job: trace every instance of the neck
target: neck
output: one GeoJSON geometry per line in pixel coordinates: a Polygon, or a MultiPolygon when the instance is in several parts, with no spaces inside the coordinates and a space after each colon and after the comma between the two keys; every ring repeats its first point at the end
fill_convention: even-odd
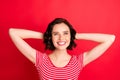
{"type": "Polygon", "coordinates": [[[50,54],[55,56],[53,57],[56,57],[58,59],[64,58],[65,56],[69,56],[69,53],[68,55],[67,50],[56,50],[58,49],[54,50],[52,54],[50,54]]]}
{"type": "Polygon", "coordinates": [[[65,49],[66,50],[61,50],[55,49],[53,52],[53,54],[55,54],[59,56],[60,55],[66,55],[67,54],[67,50],[65,49]]]}

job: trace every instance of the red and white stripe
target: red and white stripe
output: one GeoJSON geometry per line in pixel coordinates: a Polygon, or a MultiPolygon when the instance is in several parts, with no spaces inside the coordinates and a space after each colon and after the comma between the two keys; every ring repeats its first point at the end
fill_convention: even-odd
{"type": "Polygon", "coordinates": [[[35,65],[38,71],[40,78],[40,80],[78,80],[79,73],[81,72],[83,65],[83,54],[78,55],[80,56],[73,55],[71,58],[71,59],[68,64],[64,67],[57,67],[53,65],[49,58],[47,54],[44,53],[44,54],[38,51],[37,50],[36,57],[36,61],[35,65]]]}

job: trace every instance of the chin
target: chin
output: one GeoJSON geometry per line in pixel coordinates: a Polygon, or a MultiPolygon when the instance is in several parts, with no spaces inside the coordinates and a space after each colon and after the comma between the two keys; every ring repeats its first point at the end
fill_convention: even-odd
{"type": "Polygon", "coordinates": [[[57,50],[66,50],[69,45],[67,44],[65,45],[57,45],[55,46],[57,50]]]}
{"type": "Polygon", "coordinates": [[[58,50],[67,50],[67,47],[58,47],[60,48],[55,48],[58,50]]]}

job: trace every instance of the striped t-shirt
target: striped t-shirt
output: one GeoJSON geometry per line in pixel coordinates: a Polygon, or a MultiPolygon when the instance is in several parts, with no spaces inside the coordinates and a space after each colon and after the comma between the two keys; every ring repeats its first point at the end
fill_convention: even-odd
{"type": "Polygon", "coordinates": [[[75,55],[72,55],[72,56],[69,62],[66,66],[62,67],[58,67],[54,66],[48,55],[46,53],[42,53],[38,51],[36,53],[36,61],[35,65],[38,71],[40,78],[40,80],[78,80],[79,73],[80,73],[83,67],[83,54],[77,55],[79,56],[75,55]]]}

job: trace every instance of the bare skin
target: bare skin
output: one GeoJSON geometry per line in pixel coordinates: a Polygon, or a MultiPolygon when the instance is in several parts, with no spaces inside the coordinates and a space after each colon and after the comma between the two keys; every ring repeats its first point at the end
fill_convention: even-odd
{"type": "MultiPolygon", "coordinates": [[[[63,67],[68,63],[71,58],[71,57],[67,52],[66,48],[69,42],[69,37],[70,37],[68,28],[67,27],[67,26],[62,23],[56,26],[55,24],[53,31],[55,30],[57,32],[57,38],[56,35],[56,34],[54,35],[53,33],[52,37],[55,37],[57,39],[53,40],[56,45],[55,44],[56,49],[49,55],[49,57],[54,65],[58,67],[63,67]],[[61,26],[65,29],[61,30],[59,29],[62,28],[58,26],[61,26]],[[67,30],[67,34],[65,33],[67,30]],[[64,42],[61,42],[62,41],[64,42]]],[[[85,40],[89,40],[97,42],[99,42],[99,44],[95,47],[89,51],[85,52],[84,53],[84,58],[83,62],[84,66],[85,66],[99,57],[109,48],[114,41],[115,40],[115,36],[110,34],[93,33],[77,33],[75,37],[76,37],[77,40],[81,39],[85,40]]],[[[27,58],[32,62],[35,63],[36,59],[36,49],[32,48],[28,43],[23,40],[26,39],[30,38],[39,39],[43,39],[43,33],[38,32],[29,30],[21,29],[10,28],[9,30],[9,34],[13,42],[20,52],[27,58]]]]}

